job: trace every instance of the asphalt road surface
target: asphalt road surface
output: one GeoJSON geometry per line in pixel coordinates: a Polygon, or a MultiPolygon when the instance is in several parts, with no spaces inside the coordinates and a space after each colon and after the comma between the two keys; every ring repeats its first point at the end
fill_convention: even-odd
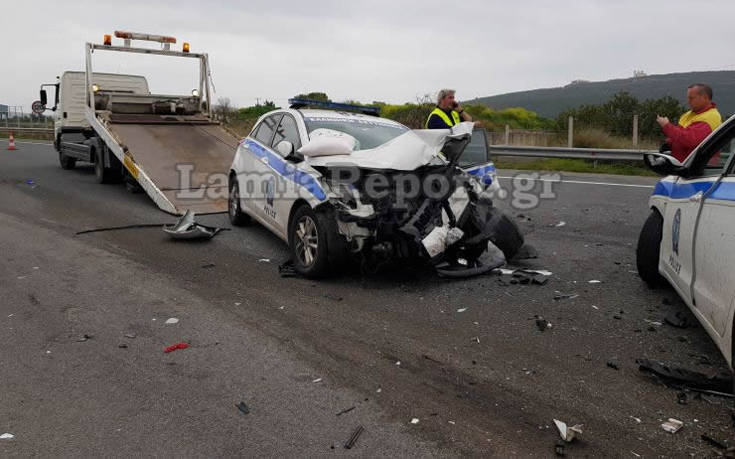
{"type": "MultiPolygon", "coordinates": [[[[18,151],[0,150],[0,433],[13,433],[14,439],[0,440],[0,456],[312,456],[553,456],[557,434],[552,419],[584,425],[582,437],[565,447],[568,456],[648,457],[712,455],[701,434],[731,440],[734,432],[727,399],[707,397],[677,404],[677,392],[638,372],[635,358],[651,358],[706,371],[725,367],[724,360],[699,324],[681,330],[661,323],[667,313],[679,311],[696,321],[671,290],[648,290],[636,275],[634,249],[655,179],[567,174],[531,209],[512,207],[513,193],[499,204],[517,220],[540,256],[520,265],[554,272],[546,286],[511,284],[508,276],[488,275],[465,280],[444,281],[425,269],[395,266],[370,276],[355,270],[337,278],[318,281],[280,277],[276,266],[287,258],[286,245],[258,225],[226,231],[206,243],[171,241],[158,227],[74,235],[84,229],[175,221],[157,209],[145,194],[129,194],[122,185],[97,185],[90,165],[63,172],[51,145],[18,142],[18,151]],[[685,423],[677,434],[665,433],[659,425],[671,416],[685,423]],[[366,429],[350,451],[342,447],[359,424],[366,429]],[[185,341],[191,347],[166,354],[163,347],[185,341]],[[543,332],[536,327],[537,314],[553,324],[543,332]],[[235,408],[242,400],[249,408],[248,415],[235,408]],[[558,291],[577,297],[553,300],[558,291]]],[[[226,215],[201,216],[201,223],[230,227],[226,215]]],[[[503,188],[514,190],[511,178],[502,178],[503,188]]],[[[536,195],[544,184],[536,180],[536,195]]]]}

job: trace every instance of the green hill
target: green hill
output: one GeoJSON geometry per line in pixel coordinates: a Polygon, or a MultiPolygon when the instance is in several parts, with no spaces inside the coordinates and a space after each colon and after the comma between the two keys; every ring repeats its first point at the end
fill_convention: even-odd
{"type": "Polygon", "coordinates": [[[596,82],[576,81],[563,87],[538,89],[479,98],[463,103],[468,104],[475,103],[485,105],[497,110],[512,107],[520,107],[537,112],[542,117],[553,118],[566,109],[584,105],[604,103],[619,91],[627,91],[640,100],[661,98],[668,95],[677,99],[686,107],[686,87],[693,83],[698,82],[709,84],[714,90],[714,100],[723,116],[735,113],[735,71],[706,71],[656,75],[596,82]]]}

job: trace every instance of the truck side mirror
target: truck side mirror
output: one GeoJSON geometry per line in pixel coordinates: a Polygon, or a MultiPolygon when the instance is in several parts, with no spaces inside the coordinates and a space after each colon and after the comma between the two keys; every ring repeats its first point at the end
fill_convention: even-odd
{"type": "Polygon", "coordinates": [[[47,104],[47,94],[46,90],[42,89],[40,91],[40,101],[43,106],[46,106],[47,104]]]}

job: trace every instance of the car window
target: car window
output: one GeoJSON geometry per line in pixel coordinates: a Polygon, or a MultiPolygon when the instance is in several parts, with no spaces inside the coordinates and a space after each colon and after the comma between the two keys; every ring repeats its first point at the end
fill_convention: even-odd
{"type": "Polygon", "coordinates": [[[271,146],[275,149],[276,147],[281,141],[286,140],[290,142],[294,145],[294,150],[298,150],[301,146],[301,143],[298,128],[295,119],[288,115],[284,115],[277,129],[271,146]]]}
{"type": "Polygon", "coordinates": [[[487,146],[487,142],[484,131],[480,129],[476,129],[473,133],[470,141],[459,160],[459,166],[464,167],[474,165],[483,164],[489,162],[489,158],[487,146]]]}
{"type": "Polygon", "coordinates": [[[276,126],[280,120],[281,114],[277,114],[266,117],[260,124],[255,134],[255,139],[262,143],[262,144],[266,146],[270,146],[276,126]]]}
{"type": "Polygon", "coordinates": [[[714,138],[700,149],[691,166],[692,176],[697,177],[716,176],[722,174],[735,147],[735,124],[721,132],[714,138]]]}
{"type": "Polygon", "coordinates": [[[375,148],[410,130],[401,124],[385,122],[378,119],[338,118],[316,117],[305,117],[306,131],[310,133],[315,130],[322,128],[343,132],[357,139],[355,151],[375,148]]]}

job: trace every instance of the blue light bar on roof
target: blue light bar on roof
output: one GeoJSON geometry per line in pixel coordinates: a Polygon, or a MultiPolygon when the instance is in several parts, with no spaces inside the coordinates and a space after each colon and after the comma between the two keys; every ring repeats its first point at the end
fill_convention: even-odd
{"type": "Polygon", "coordinates": [[[381,108],[373,106],[365,106],[332,102],[328,102],[299,98],[293,98],[288,100],[291,109],[297,109],[307,107],[319,108],[323,109],[356,112],[372,116],[379,116],[381,108]]]}

